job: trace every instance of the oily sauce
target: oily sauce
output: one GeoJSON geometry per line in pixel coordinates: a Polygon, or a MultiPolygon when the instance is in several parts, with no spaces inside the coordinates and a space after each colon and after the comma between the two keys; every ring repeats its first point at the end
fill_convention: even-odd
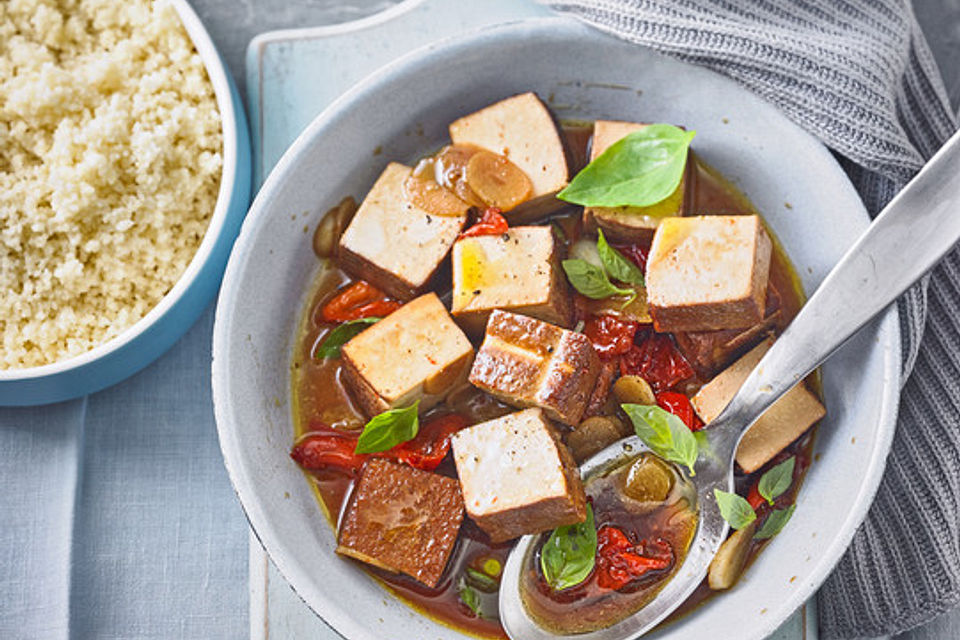
{"type": "MultiPolygon", "coordinates": [[[[295,438],[300,439],[320,424],[346,430],[360,430],[367,420],[352,400],[341,379],[340,360],[319,360],[313,357],[316,348],[333,326],[324,322],[319,312],[325,302],[352,279],[326,259],[304,314],[292,365],[292,383],[295,438]]],[[[479,591],[481,617],[476,616],[458,597],[466,566],[477,568],[490,558],[504,563],[512,544],[494,544],[465,516],[458,542],[449,562],[445,576],[435,589],[431,589],[405,576],[393,574],[359,563],[361,567],[411,606],[439,622],[467,633],[483,637],[506,638],[497,618],[497,593],[479,591]]],[[[687,213],[700,215],[757,213],[749,201],[715,171],[691,155],[692,171],[687,194],[687,213]]],[[[775,240],[769,281],[780,292],[782,313],[775,330],[778,335],[796,314],[803,302],[799,282],[782,248],[775,240]]],[[[461,414],[472,424],[504,415],[515,410],[469,386],[452,392],[445,404],[431,411],[429,415],[454,411],[461,414]]],[[[334,471],[306,473],[332,528],[336,530],[341,511],[353,486],[353,479],[348,475],[334,471]]],[[[790,455],[799,456],[794,485],[777,503],[778,509],[791,504],[810,460],[814,429],[785,450],[774,463],[790,455]]],[[[561,230],[568,242],[576,239],[580,229],[578,210],[568,208],[553,216],[556,228],[561,230]]],[[[568,127],[568,140],[572,145],[571,154],[579,165],[587,155],[588,135],[583,135],[582,126],[568,127]]],[[[713,594],[704,583],[670,619],[675,619],[697,606],[713,594]]],[[[752,475],[737,478],[738,493],[744,493],[766,468],[752,475]]],[[[436,472],[455,476],[454,466],[449,455],[436,472]]],[[[680,388],[687,395],[694,394],[702,382],[695,379],[680,388]]],[[[754,540],[750,552],[750,562],[765,543],[754,540]]],[[[449,301],[449,286],[437,291],[441,299],[449,301]]]]}

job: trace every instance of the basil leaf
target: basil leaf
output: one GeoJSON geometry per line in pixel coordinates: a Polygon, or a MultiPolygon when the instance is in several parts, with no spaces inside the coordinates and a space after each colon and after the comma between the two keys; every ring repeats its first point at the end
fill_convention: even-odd
{"type": "Polygon", "coordinates": [[[645,284],[643,272],[634,263],[608,244],[602,231],[598,229],[597,247],[601,261],[607,273],[614,279],[625,283],[643,286],[645,284]]]}
{"type": "Polygon", "coordinates": [[[625,404],[620,405],[632,422],[637,436],[656,454],[665,459],[687,467],[691,476],[695,475],[694,465],[697,459],[699,447],[695,436],[680,418],[656,405],[625,404]]]}
{"type": "Polygon", "coordinates": [[[494,579],[486,574],[467,566],[465,573],[467,582],[472,584],[479,590],[491,593],[496,592],[499,588],[499,583],[494,579]]]}
{"type": "Polygon", "coordinates": [[[601,299],[616,295],[629,295],[631,301],[637,295],[633,289],[618,288],[612,284],[603,269],[580,259],[567,259],[562,262],[562,266],[570,282],[578,292],[592,299],[601,299]]]}
{"type": "Polygon", "coordinates": [[[786,509],[773,511],[767,518],[764,524],[754,537],[757,539],[766,539],[771,538],[779,533],[791,518],[794,512],[796,505],[794,504],[786,509]]]}
{"type": "Polygon", "coordinates": [[[747,500],[737,494],[714,489],[714,494],[718,504],[721,514],[731,527],[738,530],[748,525],[756,519],[756,513],[747,500]]]}
{"type": "Polygon", "coordinates": [[[640,207],[650,206],[664,200],[676,190],[683,177],[690,143],[695,134],[667,124],[652,124],[623,138],[612,145],[580,172],[557,196],[561,200],[586,206],[607,207],[629,206],[640,207]]]}
{"type": "Polygon", "coordinates": [[[770,505],[773,505],[775,499],[781,495],[789,488],[792,483],[795,464],[795,457],[790,457],[789,459],[775,466],[762,475],[758,484],[758,491],[761,496],[767,500],[770,505]]]}
{"type": "Polygon", "coordinates": [[[472,611],[475,616],[480,617],[480,597],[476,590],[472,587],[463,582],[461,582],[458,594],[460,601],[468,607],[472,611]]]}
{"type": "Polygon", "coordinates": [[[336,358],[340,356],[340,348],[351,339],[363,331],[369,326],[379,321],[381,317],[367,317],[348,321],[334,328],[326,337],[316,350],[314,357],[318,359],[336,358]]]}
{"type": "Polygon", "coordinates": [[[540,551],[541,569],[547,582],[553,589],[562,590],[578,585],[588,577],[594,568],[597,545],[597,534],[592,506],[588,503],[586,521],[577,524],[558,527],[551,534],[540,551]]]}
{"type": "Polygon", "coordinates": [[[388,450],[401,443],[416,437],[419,428],[418,411],[419,399],[414,404],[408,407],[389,410],[374,417],[366,424],[358,440],[355,450],[356,454],[374,453],[388,450]]]}

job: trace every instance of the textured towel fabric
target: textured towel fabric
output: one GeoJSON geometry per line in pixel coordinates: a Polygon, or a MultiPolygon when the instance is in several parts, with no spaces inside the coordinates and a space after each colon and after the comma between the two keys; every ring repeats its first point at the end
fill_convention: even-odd
{"type": "MultiPolygon", "coordinates": [[[[939,74],[908,2],[902,0],[585,0],[544,2],[610,33],[728,75],[771,102],[836,152],[872,216],[877,213],[957,127],[939,74]]],[[[960,602],[960,273],[960,250],[955,249],[922,285],[915,286],[900,302],[905,380],[894,447],[874,505],[849,550],[819,593],[820,631],[824,638],[868,637],[898,632],[918,625],[960,602]]]]}

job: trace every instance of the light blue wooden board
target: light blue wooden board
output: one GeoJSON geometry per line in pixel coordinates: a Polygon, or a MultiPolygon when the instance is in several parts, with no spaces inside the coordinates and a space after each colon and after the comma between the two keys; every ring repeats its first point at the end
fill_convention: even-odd
{"type": "MultiPolygon", "coordinates": [[[[246,69],[249,109],[254,146],[255,184],[259,186],[286,149],[313,118],[351,86],[369,73],[420,46],[479,27],[547,13],[545,9],[528,0],[485,0],[481,2],[461,2],[457,0],[407,0],[381,14],[351,23],[317,28],[276,31],[260,35],[251,42],[247,52],[246,69]]],[[[311,612],[292,590],[269,561],[256,538],[250,535],[250,634],[252,640],[307,638],[318,640],[337,640],[341,638],[311,612]]],[[[816,617],[812,601],[788,620],[769,640],[816,640],[816,617]]]]}

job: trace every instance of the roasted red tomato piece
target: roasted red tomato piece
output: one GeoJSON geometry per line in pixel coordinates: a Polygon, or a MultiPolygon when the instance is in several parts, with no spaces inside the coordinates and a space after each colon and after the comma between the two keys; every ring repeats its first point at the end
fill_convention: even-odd
{"type": "Polygon", "coordinates": [[[635,545],[622,530],[616,527],[605,525],[598,530],[598,544],[596,566],[597,583],[600,588],[611,590],[618,590],[649,572],[667,569],[674,563],[674,554],[669,544],[660,537],[653,541],[643,540],[635,545]]]}
{"type": "Polygon", "coordinates": [[[648,328],[638,331],[634,339],[634,344],[622,357],[620,366],[622,375],[639,375],[648,382],[656,393],[667,391],[680,382],[694,376],[694,370],[678,350],[669,335],[657,333],[648,328]]]}
{"type": "Polygon", "coordinates": [[[639,326],[636,322],[621,320],[615,317],[607,315],[602,315],[588,318],[584,324],[583,332],[593,344],[595,350],[602,359],[609,359],[627,353],[633,345],[633,340],[639,326]]]}
{"type": "Polygon", "coordinates": [[[381,454],[373,454],[392,458],[423,470],[434,470],[442,461],[450,449],[450,436],[468,425],[467,419],[457,414],[448,414],[428,420],[420,426],[417,436],[411,440],[403,443],[381,454]]]}
{"type": "Polygon", "coordinates": [[[471,237],[489,235],[501,235],[508,231],[508,224],[506,219],[501,215],[500,210],[494,207],[488,207],[484,212],[480,220],[476,223],[461,233],[459,237],[471,237]]]}
{"type": "Polygon", "coordinates": [[[355,474],[369,456],[354,453],[359,435],[342,431],[323,425],[319,425],[312,428],[311,432],[299,440],[292,449],[290,455],[292,459],[304,469],[310,471],[319,471],[327,469],[332,469],[355,474]]]}
{"type": "Polygon", "coordinates": [[[615,247],[618,251],[633,262],[641,271],[645,271],[649,251],[649,247],[642,247],[635,244],[628,245],[616,246],[615,247]]]}
{"type": "Polygon", "coordinates": [[[378,288],[364,281],[358,281],[341,290],[322,307],[321,314],[322,320],[329,323],[340,323],[370,317],[385,317],[400,307],[401,303],[391,299],[378,288]]]}
{"type": "Polygon", "coordinates": [[[692,406],[688,397],[682,393],[667,391],[656,395],[658,405],[665,410],[679,417],[691,431],[697,431],[703,428],[704,424],[696,414],[692,406]]]}
{"type": "Polygon", "coordinates": [[[450,450],[450,435],[468,426],[467,420],[458,414],[449,414],[429,419],[421,424],[417,436],[386,451],[370,454],[354,454],[360,432],[346,432],[321,425],[316,426],[293,447],[290,455],[304,470],[315,471],[330,469],[353,474],[359,471],[365,460],[371,457],[378,457],[392,459],[422,470],[434,470],[450,450]]]}

